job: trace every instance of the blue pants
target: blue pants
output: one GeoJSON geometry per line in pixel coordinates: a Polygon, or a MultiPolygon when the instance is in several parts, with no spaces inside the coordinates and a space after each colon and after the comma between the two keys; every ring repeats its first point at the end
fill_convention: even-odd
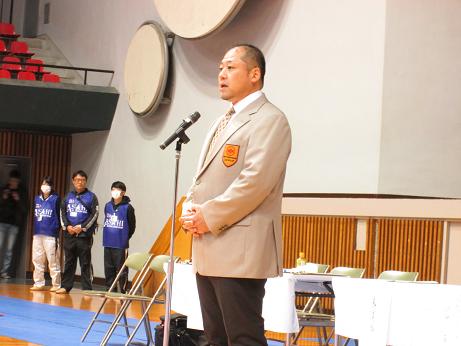
{"type": "Polygon", "coordinates": [[[13,252],[16,241],[19,231],[19,227],[16,225],[8,224],[4,223],[0,223],[0,250],[4,249],[3,256],[3,261],[2,268],[0,271],[0,275],[13,275],[12,270],[13,270],[12,266],[13,262],[13,252]]]}

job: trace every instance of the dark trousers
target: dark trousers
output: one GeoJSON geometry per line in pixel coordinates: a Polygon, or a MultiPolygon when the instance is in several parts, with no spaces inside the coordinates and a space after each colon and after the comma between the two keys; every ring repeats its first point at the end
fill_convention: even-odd
{"type": "Polygon", "coordinates": [[[65,260],[64,271],[62,277],[61,287],[65,288],[69,292],[72,288],[74,283],[74,279],[78,258],[81,270],[81,281],[82,289],[87,290],[92,290],[92,272],[91,257],[92,237],[64,237],[64,246],[65,260]]]}
{"type": "Polygon", "coordinates": [[[213,346],[267,346],[267,341],[264,335],[264,320],[262,317],[262,305],[265,292],[264,287],[267,279],[254,279],[210,277],[197,274],[196,277],[205,334],[209,343],[213,346]]]}
{"type": "MultiPolygon", "coordinates": [[[[108,290],[112,285],[119,271],[122,267],[125,261],[127,256],[128,250],[126,249],[104,247],[104,263],[105,279],[105,283],[108,290]]],[[[125,293],[128,276],[128,268],[125,268],[119,279],[117,288],[119,292],[125,293]]]]}

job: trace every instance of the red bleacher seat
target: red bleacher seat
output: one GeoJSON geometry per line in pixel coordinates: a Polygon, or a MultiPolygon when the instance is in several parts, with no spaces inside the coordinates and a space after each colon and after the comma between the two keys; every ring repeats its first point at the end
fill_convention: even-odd
{"type": "Polygon", "coordinates": [[[51,73],[43,75],[42,80],[42,81],[47,82],[52,82],[59,83],[60,81],[60,77],[58,75],[51,73]]]}
{"type": "Polygon", "coordinates": [[[0,55],[5,55],[9,54],[8,50],[6,48],[5,42],[2,40],[0,40],[0,55]]]}
{"type": "Polygon", "coordinates": [[[12,79],[11,78],[11,73],[7,70],[0,69],[0,78],[12,79]]]}
{"type": "Polygon", "coordinates": [[[20,59],[16,57],[7,56],[3,58],[2,68],[4,69],[12,71],[20,71],[22,68],[20,64],[11,64],[11,62],[13,62],[20,63],[20,59]]]}
{"type": "Polygon", "coordinates": [[[13,24],[9,23],[0,23],[0,36],[6,37],[9,38],[16,38],[20,36],[20,35],[15,33],[15,28],[13,24]]]}
{"type": "Polygon", "coordinates": [[[18,56],[25,57],[30,57],[35,54],[34,53],[29,51],[29,48],[27,43],[22,41],[13,41],[15,42],[11,42],[10,49],[11,54],[18,56]]]}
{"type": "MultiPolygon", "coordinates": [[[[36,77],[36,80],[42,80],[44,74],[47,74],[51,72],[45,71],[43,66],[41,66],[25,65],[25,70],[28,71],[35,73],[36,77]]],[[[43,65],[43,61],[39,59],[28,59],[27,58],[26,63],[29,63],[43,65]]]]}
{"type": "MultiPolygon", "coordinates": [[[[26,71],[35,72],[44,72],[43,70],[43,66],[36,66],[26,65],[25,68],[26,71]]],[[[43,65],[43,61],[39,59],[28,59],[27,58],[26,63],[37,64],[43,65]]]]}
{"type": "Polygon", "coordinates": [[[36,78],[35,73],[28,71],[20,71],[17,76],[17,79],[22,80],[34,80],[35,82],[36,78]]]}

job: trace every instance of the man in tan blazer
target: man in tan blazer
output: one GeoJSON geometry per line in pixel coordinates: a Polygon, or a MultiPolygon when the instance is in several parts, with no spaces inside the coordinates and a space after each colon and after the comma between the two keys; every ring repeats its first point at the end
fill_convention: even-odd
{"type": "Polygon", "coordinates": [[[221,98],[232,103],[231,111],[217,120],[208,133],[200,156],[198,170],[188,194],[181,219],[182,227],[194,235],[192,261],[196,275],[205,332],[209,342],[213,345],[228,345],[238,346],[268,345],[264,335],[264,321],[261,315],[266,278],[282,275],[281,204],[286,165],[291,149],[291,132],[287,119],[281,111],[268,101],[261,91],[264,82],[265,62],[262,52],[253,45],[237,45],[229,50],[221,61],[218,81],[221,98]]]}

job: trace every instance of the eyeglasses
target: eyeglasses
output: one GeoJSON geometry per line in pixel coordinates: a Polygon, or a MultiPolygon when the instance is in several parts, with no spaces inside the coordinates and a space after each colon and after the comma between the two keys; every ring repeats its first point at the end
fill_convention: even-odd
{"type": "Polygon", "coordinates": [[[86,178],[74,178],[73,181],[76,182],[86,182],[86,178]]]}

